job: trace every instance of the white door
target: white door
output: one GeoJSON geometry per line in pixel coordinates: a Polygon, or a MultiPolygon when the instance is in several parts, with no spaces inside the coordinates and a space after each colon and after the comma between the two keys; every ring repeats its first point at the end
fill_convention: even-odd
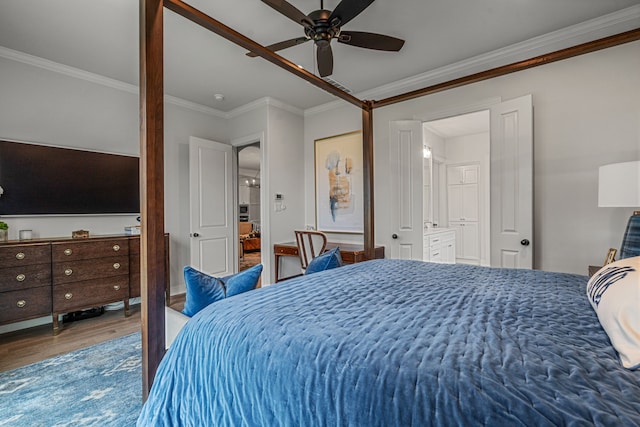
{"type": "Polygon", "coordinates": [[[189,138],[189,163],[191,251],[190,262],[193,267],[212,275],[221,276],[233,273],[235,264],[234,249],[234,231],[233,184],[233,166],[232,147],[228,145],[194,137],[189,138]]]}
{"type": "Polygon", "coordinates": [[[422,123],[418,121],[392,121],[390,125],[390,150],[391,204],[391,258],[423,260],[423,193],[423,152],[422,123]]]}
{"type": "Polygon", "coordinates": [[[491,166],[490,170],[491,190],[491,265],[495,267],[524,268],[533,268],[533,236],[532,232],[533,210],[533,199],[532,184],[533,162],[532,152],[533,136],[532,98],[530,94],[491,107],[491,166]]]}

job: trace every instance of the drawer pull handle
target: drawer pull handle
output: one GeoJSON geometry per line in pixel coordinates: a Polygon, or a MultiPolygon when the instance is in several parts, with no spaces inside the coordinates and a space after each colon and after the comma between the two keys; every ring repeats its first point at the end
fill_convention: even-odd
{"type": "Polygon", "coordinates": [[[24,281],[26,278],[25,274],[19,274],[16,276],[16,280],[20,282],[24,281]]]}
{"type": "Polygon", "coordinates": [[[64,295],[65,299],[69,300],[72,299],[73,295],[72,293],[67,293],[64,295]]]}
{"type": "Polygon", "coordinates": [[[18,300],[16,304],[18,308],[22,308],[26,306],[26,301],[24,300],[18,300]]]}
{"type": "Polygon", "coordinates": [[[15,257],[17,258],[15,259],[21,260],[25,258],[25,254],[22,252],[18,252],[20,253],[17,253],[15,257]]]}
{"type": "Polygon", "coordinates": [[[120,290],[120,285],[115,285],[114,284],[113,289],[117,291],[120,290]]]}
{"type": "Polygon", "coordinates": [[[73,253],[72,249],[68,248],[64,250],[64,254],[67,256],[69,256],[73,253]]]}
{"type": "Polygon", "coordinates": [[[121,265],[119,264],[121,263],[114,263],[113,266],[114,269],[119,269],[121,265]]]}
{"type": "Polygon", "coordinates": [[[64,270],[64,274],[68,276],[72,275],[73,271],[71,268],[69,268],[64,270]]]}
{"type": "Polygon", "coordinates": [[[113,250],[117,252],[118,251],[120,250],[120,246],[116,244],[114,245],[113,246],[113,250]]]}

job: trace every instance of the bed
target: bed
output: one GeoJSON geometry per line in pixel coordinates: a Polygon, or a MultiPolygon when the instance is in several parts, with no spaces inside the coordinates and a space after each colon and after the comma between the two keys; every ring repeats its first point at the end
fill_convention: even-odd
{"type": "Polygon", "coordinates": [[[161,362],[152,388],[138,420],[139,426],[451,426],[640,425],[640,372],[624,369],[585,294],[586,276],[567,274],[395,260],[373,260],[293,279],[217,302],[200,311],[186,324],[161,362]]]}

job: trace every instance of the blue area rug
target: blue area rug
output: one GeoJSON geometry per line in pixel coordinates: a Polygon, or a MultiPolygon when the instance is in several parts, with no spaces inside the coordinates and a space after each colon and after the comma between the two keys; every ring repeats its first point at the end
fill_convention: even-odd
{"type": "Polygon", "coordinates": [[[0,373],[0,426],[23,427],[102,426],[134,426],[142,407],[141,356],[141,341],[140,332],[126,336],[10,371],[0,373]]]}

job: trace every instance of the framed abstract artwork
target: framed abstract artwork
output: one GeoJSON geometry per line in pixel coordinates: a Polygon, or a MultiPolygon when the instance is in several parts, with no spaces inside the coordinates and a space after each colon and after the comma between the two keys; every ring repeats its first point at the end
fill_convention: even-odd
{"type": "Polygon", "coordinates": [[[316,201],[316,229],[326,232],[351,233],[363,233],[364,224],[363,197],[363,170],[362,131],[357,131],[326,138],[315,140],[315,179],[316,201]]]}

